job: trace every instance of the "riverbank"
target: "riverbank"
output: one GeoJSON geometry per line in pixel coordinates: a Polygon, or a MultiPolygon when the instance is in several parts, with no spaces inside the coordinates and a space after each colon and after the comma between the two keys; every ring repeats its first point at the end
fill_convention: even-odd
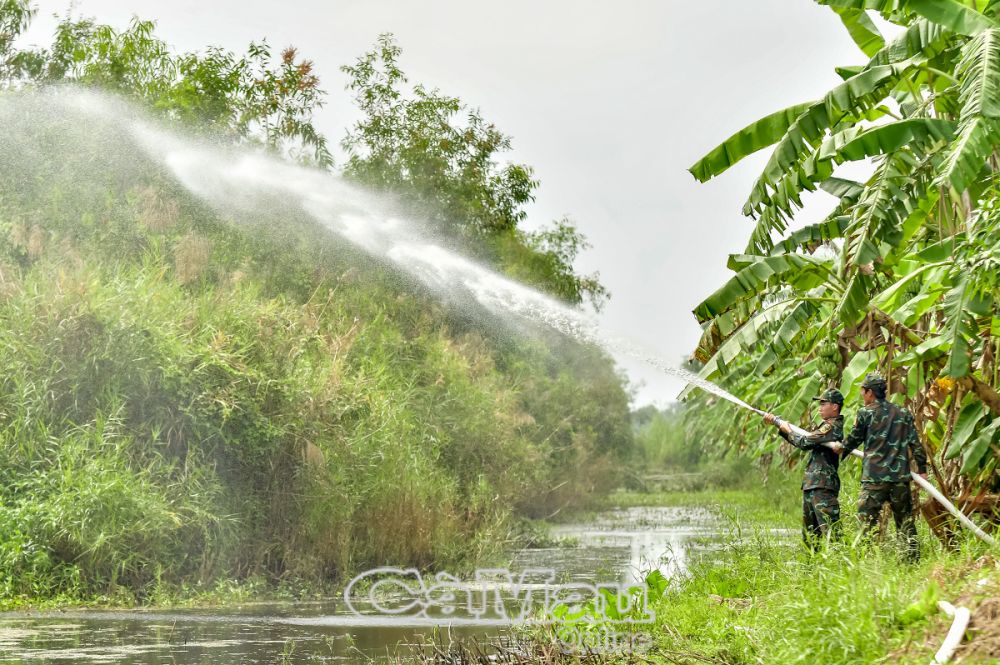
{"type": "MultiPolygon", "coordinates": [[[[810,662],[852,663],[895,662],[927,662],[943,639],[948,623],[936,607],[936,601],[962,598],[973,610],[1000,597],[1000,568],[996,559],[970,541],[957,552],[946,552],[924,543],[924,559],[914,566],[900,563],[894,552],[875,550],[865,553],[847,546],[834,547],[812,557],[795,544],[783,542],[758,530],[731,537],[724,551],[712,561],[694,562],[686,579],[651,604],[657,619],[651,631],[662,662],[773,663],[810,662]]],[[[984,606],[980,619],[988,620],[994,610],[984,606]]]]}
{"type": "Polygon", "coordinates": [[[645,506],[680,506],[710,510],[730,525],[745,524],[768,528],[799,528],[801,511],[801,477],[799,472],[776,468],[763,472],[760,467],[746,457],[717,461],[686,469],[671,469],[649,473],[642,477],[639,489],[620,489],[604,496],[596,503],[600,509],[645,506]]]}
{"type": "MultiPolygon", "coordinates": [[[[729,525],[722,549],[710,556],[689,562],[688,571],[651,603],[656,622],[646,629],[654,644],[647,656],[655,663],[926,663],[933,657],[952,622],[935,605],[939,599],[970,608],[974,618],[958,655],[966,662],[1000,663],[1000,559],[982,543],[968,536],[954,551],[945,550],[920,520],[921,561],[912,565],[903,563],[889,543],[865,547],[855,544],[858,531],[854,516],[859,483],[848,471],[841,497],[844,517],[844,540],[816,554],[808,553],[799,541],[800,497],[794,477],[771,477],[767,485],[746,485],[738,489],[685,492],[617,493],[607,500],[629,505],[667,505],[681,501],[690,506],[709,506],[729,525]]],[[[890,520],[889,535],[895,534],[890,520]]]]}
{"type": "MultiPolygon", "coordinates": [[[[889,538],[883,543],[855,544],[858,533],[854,508],[860,487],[854,469],[845,469],[842,495],[844,539],[813,555],[802,546],[800,536],[801,497],[798,472],[773,471],[764,483],[758,470],[747,468],[723,489],[717,486],[714,469],[682,474],[684,483],[696,482],[701,489],[678,490],[668,482],[657,483],[651,492],[619,491],[604,498],[605,510],[678,507],[712,512],[723,532],[707,539],[705,550],[689,550],[683,571],[658,592],[651,583],[649,608],[656,618],[652,624],[634,626],[634,630],[649,637],[651,647],[642,654],[601,655],[585,662],[738,665],[792,663],[928,663],[935,654],[952,622],[936,607],[939,599],[970,609],[973,616],[966,637],[952,662],[1000,663],[1000,560],[979,541],[966,537],[954,551],[944,549],[921,520],[918,526],[922,557],[916,565],[902,562],[891,542],[895,531],[890,519],[889,538]]],[[[558,663],[579,661],[553,651],[548,632],[533,632],[529,646],[507,649],[503,663],[558,663]]],[[[447,662],[487,663],[472,650],[458,648],[447,662]]]]}
{"type": "MultiPolygon", "coordinates": [[[[152,653],[186,665],[209,660],[220,663],[307,663],[331,659],[361,660],[398,652],[405,662],[414,662],[410,645],[441,640],[448,644],[458,641],[469,649],[507,639],[510,648],[522,653],[527,644],[487,618],[459,608],[436,625],[428,625],[416,617],[386,615],[360,599],[360,614],[343,604],[340,593],[330,592],[325,598],[314,599],[292,586],[283,587],[284,597],[274,598],[273,588],[239,583],[194,592],[192,597],[161,595],[150,598],[151,605],[79,607],[74,604],[0,614],[0,646],[8,657],[34,662],[45,658],[97,663],[113,657],[126,664],[146,662],[152,653]]],[[[496,565],[515,572],[549,567],[558,573],[558,583],[634,582],[647,564],[655,566],[659,553],[672,553],[664,573],[712,545],[717,521],[705,509],[682,506],[638,507],[601,511],[589,517],[577,514],[574,523],[526,531],[525,547],[512,546],[511,559],[496,565]]],[[[431,584],[430,574],[445,572],[436,566],[425,571],[424,580],[431,584]]],[[[472,574],[449,568],[461,580],[473,580],[472,574]]],[[[393,588],[384,588],[386,601],[393,598],[393,588]]],[[[550,649],[552,645],[539,640],[530,644],[550,649]]],[[[512,612],[519,601],[511,597],[512,612]]]]}
{"type": "MultiPolygon", "coordinates": [[[[964,662],[998,662],[996,626],[1000,617],[1000,564],[977,541],[967,540],[954,552],[945,551],[920,523],[923,558],[917,565],[902,564],[890,548],[860,549],[850,544],[857,533],[851,508],[859,487],[848,469],[844,475],[845,542],[812,556],[800,545],[798,474],[772,471],[765,484],[755,469],[744,469],[740,482],[721,488],[705,482],[702,489],[681,491],[661,483],[648,492],[618,491],[605,497],[605,509],[595,514],[575,513],[575,527],[585,526],[573,540],[557,537],[571,526],[566,523],[534,531],[533,563],[522,556],[511,568],[552,567],[576,580],[590,572],[606,582],[631,569],[635,559],[658,565],[648,546],[673,526],[668,518],[675,513],[712,518],[676,525],[680,548],[668,551],[660,566],[672,580],[649,594],[654,623],[634,627],[650,638],[651,649],[642,656],[652,663],[713,663],[730,665],[780,663],[927,663],[940,645],[951,622],[936,608],[936,600],[947,600],[974,612],[968,638],[960,651],[964,662]],[[588,561],[613,561],[623,530],[633,534],[624,559],[626,568],[585,567],[588,561]],[[596,536],[612,536],[605,543],[596,536]]],[[[273,643],[291,650],[283,662],[307,662],[314,654],[347,654],[349,640],[356,640],[371,655],[400,640],[415,640],[415,636],[385,621],[344,618],[333,590],[289,584],[278,588],[252,581],[219,583],[213,588],[189,588],[156,596],[139,612],[61,612],[80,608],[79,600],[34,606],[61,610],[6,618],[8,628],[37,632],[32,639],[44,641],[54,634],[53,617],[80,632],[80,647],[105,649],[84,636],[84,627],[100,625],[122,632],[120,637],[137,649],[173,652],[173,643],[145,629],[168,623],[193,643],[213,645],[226,640],[256,656],[275,655],[273,643]],[[249,622],[252,635],[228,633],[249,622]]],[[[442,638],[451,662],[487,662],[476,656],[488,654],[491,637],[480,626],[416,635],[422,639],[442,638]]],[[[554,653],[549,632],[531,633],[535,639],[508,643],[509,662],[576,662],[554,653]]],[[[626,654],[593,662],[634,662],[626,654]]],[[[128,606],[108,600],[89,607],[128,606]]],[[[35,648],[22,641],[14,645],[24,650],[35,648]]]]}

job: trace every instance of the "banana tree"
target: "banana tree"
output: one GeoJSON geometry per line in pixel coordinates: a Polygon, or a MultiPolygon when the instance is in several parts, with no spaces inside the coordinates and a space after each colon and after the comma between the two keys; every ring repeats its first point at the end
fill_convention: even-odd
{"type": "MultiPolygon", "coordinates": [[[[941,487],[971,501],[1000,491],[1000,404],[998,364],[1000,344],[1000,0],[816,0],[831,7],[869,61],[863,66],[837,68],[843,81],[821,98],[777,111],[737,131],[689,169],[696,180],[707,181],[758,150],[774,147],[742,210],[753,224],[744,253],[729,258],[734,276],[693,310],[704,331],[695,354],[703,376],[722,382],[730,391],[796,418],[804,418],[809,394],[820,387],[837,386],[850,397],[864,373],[877,368],[889,378],[891,398],[913,409],[941,487]],[[803,206],[803,193],[822,189],[840,198],[830,215],[818,224],[797,228],[794,217],[803,206]],[[867,161],[873,169],[865,182],[854,182],[835,175],[840,164],[867,161]],[[901,27],[897,37],[886,40],[873,22],[870,11],[901,27]]],[[[773,443],[745,443],[755,425],[743,422],[722,432],[758,454],[769,454],[773,443]]],[[[701,431],[720,424],[715,410],[691,410],[691,428],[701,431]]]]}

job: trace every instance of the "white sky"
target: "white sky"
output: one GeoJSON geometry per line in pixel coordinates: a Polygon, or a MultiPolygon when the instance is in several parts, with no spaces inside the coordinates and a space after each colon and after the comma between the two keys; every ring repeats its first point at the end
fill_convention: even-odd
{"type": "MultiPolygon", "coordinates": [[[[763,151],[707,184],[698,184],[685,169],[738,128],[777,109],[818,97],[839,81],[832,67],[865,61],[834,14],[810,0],[619,0],[510,0],[488,3],[465,0],[315,0],[272,3],[250,0],[172,0],[78,0],[74,12],[122,28],[133,15],[158,21],[157,35],[182,52],[217,45],[241,53],[250,41],[266,38],[275,51],[292,44],[313,62],[329,97],[316,125],[335,143],[356,117],[339,68],[370,48],[379,32],[393,32],[403,50],[401,65],[412,83],[421,82],[463,99],[514,139],[509,159],[532,165],[542,184],[529,211],[529,229],[568,214],[594,245],[576,263],[581,272],[598,271],[613,297],[601,318],[609,327],[671,360],[689,356],[700,334],[690,309],[727,279],[726,255],[744,249],[752,225],[739,212],[768,151],[763,151]]],[[[633,381],[641,383],[636,403],[672,401],[682,386],[639,363],[624,362],[633,381]]],[[[68,0],[40,0],[38,16],[23,42],[48,45],[56,19],[70,8],[68,0]]],[[[816,220],[834,201],[820,192],[802,220],[816,220]]]]}

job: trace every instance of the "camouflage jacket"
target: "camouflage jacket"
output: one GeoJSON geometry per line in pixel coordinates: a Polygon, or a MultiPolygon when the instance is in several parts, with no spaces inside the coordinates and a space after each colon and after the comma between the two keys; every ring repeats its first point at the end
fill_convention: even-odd
{"type": "Polygon", "coordinates": [[[802,489],[807,490],[820,488],[839,491],[840,485],[838,471],[840,456],[822,444],[842,440],[844,420],[841,415],[831,419],[823,421],[818,427],[807,435],[787,434],[778,430],[782,437],[797,448],[811,452],[802,483],[802,489]]]}
{"type": "Polygon", "coordinates": [[[845,441],[845,455],[864,444],[864,457],[861,483],[866,484],[876,484],[910,482],[910,454],[916,463],[918,473],[926,473],[926,454],[918,438],[914,418],[910,412],[885,400],[879,400],[858,410],[854,426],[845,441]]]}

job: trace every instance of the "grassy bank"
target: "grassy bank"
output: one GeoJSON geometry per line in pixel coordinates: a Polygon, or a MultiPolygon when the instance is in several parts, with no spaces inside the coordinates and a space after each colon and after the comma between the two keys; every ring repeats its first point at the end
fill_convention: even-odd
{"type": "MultiPolygon", "coordinates": [[[[661,455],[646,450],[644,465],[632,471],[629,484],[599,498],[594,506],[601,509],[641,506],[670,506],[704,508],[710,510],[730,524],[751,524],[771,528],[797,528],[800,523],[801,503],[800,472],[776,465],[767,468],[750,458],[734,455],[727,458],[660,466],[649,462],[661,460],[661,455]]],[[[698,454],[696,445],[683,443],[679,445],[671,438],[650,443],[647,430],[639,429],[635,436],[640,449],[656,446],[683,448],[686,456],[692,448],[698,454]]]]}
{"type": "MultiPolygon", "coordinates": [[[[501,651],[505,663],[648,663],[682,665],[764,665],[794,663],[929,663],[952,623],[936,606],[938,599],[971,609],[973,618],[956,662],[1000,663],[1000,560],[979,541],[967,536],[952,550],[944,549],[921,521],[918,528],[923,558],[916,564],[903,563],[895,546],[891,523],[887,539],[869,543],[859,541],[854,506],[860,486],[851,467],[845,469],[843,540],[813,554],[800,543],[800,470],[771,469],[765,483],[760,470],[737,460],[704,465],[695,470],[651,474],[661,486],[656,491],[618,491],[605,498],[602,507],[657,506],[703,507],[719,516],[723,537],[711,541],[720,548],[687,558],[688,572],[668,583],[651,578],[648,584],[654,623],[634,625],[635,632],[650,636],[653,646],[642,654],[597,654],[584,660],[560,652],[552,643],[564,625],[526,631],[527,644],[501,651]],[[692,489],[669,489],[670,482],[698,486],[692,489]]],[[[584,622],[572,626],[601,644],[605,615],[586,602],[572,610],[584,622]]],[[[453,659],[434,662],[489,663],[475,648],[453,645],[453,659]]],[[[608,630],[621,631],[621,623],[608,630]]]]}
{"type": "Polygon", "coordinates": [[[745,530],[730,537],[724,552],[714,561],[695,564],[688,577],[652,604],[657,616],[652,632],[661,662],[763,663],[826,662],[837,663],[928,662],[947,631],[947,622],[934,603],[938,600],[963,601],[977,612],[980,634],[990,620],[989,608],[978,609],[986,598],[1000,596],[1000,569],[995,558],[986,555],[983,549],[970,541],[956,552],[946,552],[924,541],[924,558],[916,565],[901,564],[896,553],[839,546],[814,556],[762,532],[745,530]]]}
{"type": "Polygon", "coordinates": [[[799,541],[800,501],[797,471],[772,473],[764,484],[759,473],[750,473],[740,486],[721,489],[707,486],[699,490],[619,493],[607,499],[618,505],[692,505],[709,507],[723,518],[727,532],[721,552],[693,562],[688,574],[651,602],[657,618],[648,631],[654,638],[651,662],[695,664],[806,663],[927,663],[939,646],[951,623],[936,606],[937,599],[963,605],[973,610],[973,621],[962,651],[966,662],[1000,662],[997,639],[1000,602],[1000,560],[985,545],[969,536],[954,551],[943,548],[920,521],[919,530],[923,556],[918,564],[903,563],[892,545],[893,526],[889,523],[889,539],[882,543],[860,544],[854,509],[859,487],[854,469],[847,468],[841,498],[844,516],[844,540],[816,554],[808,553],[799,541]],[[783,534],[775,528],[792,528],[791,534],[783,534]]]}

